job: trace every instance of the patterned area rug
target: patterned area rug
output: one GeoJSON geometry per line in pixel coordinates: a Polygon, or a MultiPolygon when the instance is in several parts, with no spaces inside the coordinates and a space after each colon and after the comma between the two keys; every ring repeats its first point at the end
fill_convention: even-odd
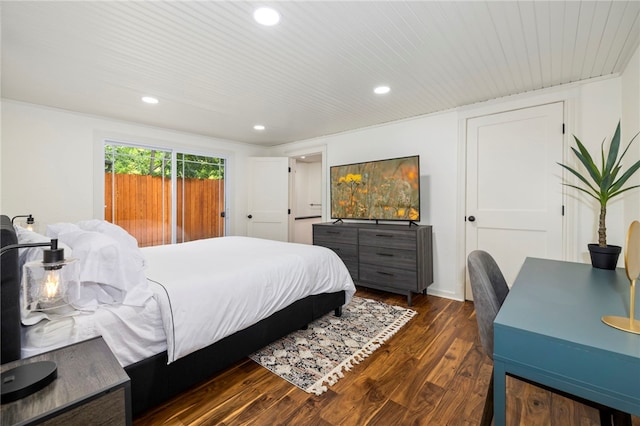
{"type": "Polygon", "coordinates": [[[251,355],[251,359],[305,391],[319,395],[327,390],[327,386],[335,384],[339,378],[343,377],[343,371],[349,371],[353,365],[361,362],[404,325],[417,313],[413,310],[355,296],[350,303],[344,307],[342,317],[336,317],[331,313],[311,323],[307,330],[300,330],[292,333],[251,355]]]}

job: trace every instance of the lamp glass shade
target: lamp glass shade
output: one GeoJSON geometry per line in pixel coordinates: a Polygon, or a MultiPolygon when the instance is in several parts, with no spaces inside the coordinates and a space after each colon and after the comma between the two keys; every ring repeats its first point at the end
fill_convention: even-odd
{"type": "Polygon", "coordinates": [[[60,262],[46,263],[37,261],[29,262],[24,265],[22,282],[23,290],[23,311],[32,312],[38,311],[62,314],[72,309],[71,304],[80,298],[79,262],[75,259],[66,259],[60,262]]]}
{"type": "Polygon", "coordinates": [[[23,228],[33,232],[37,232],[38,231],[38,227],[36,222],[32,218],[20,222],[19,225],[23,228]]]}

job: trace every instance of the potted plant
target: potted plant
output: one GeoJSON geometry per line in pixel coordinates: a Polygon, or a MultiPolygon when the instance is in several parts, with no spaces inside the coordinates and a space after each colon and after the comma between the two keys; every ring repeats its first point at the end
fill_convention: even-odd
{"type": "Polygon", "coordinates": [[[600,207],[598,230],[598,244],[588,244],[592,266],[604,269],[615,269],[621,249],[621,246],[607,245],[606,220],[607,202],[622,193],[640,186],[636,185],[624,187],[625,183],[629,180],[640,167],[640,160],[623,172],[621,161],[638,135],[637,133],[627,145],[622,154],[618,157],[620,146],[620,121],[612,138],[608,154],[605,151],[605,140],[601,145],[601,159],[599,167],[594,161],[592,157],[578,138],[573,135],[578,149],[572,147],[573,152],[586,170],[586,175],[567,165],[558,163],[584,183],[584,187],[566,183],[564,185],[572,187],[581,191],[596,199],[600,207]]]}

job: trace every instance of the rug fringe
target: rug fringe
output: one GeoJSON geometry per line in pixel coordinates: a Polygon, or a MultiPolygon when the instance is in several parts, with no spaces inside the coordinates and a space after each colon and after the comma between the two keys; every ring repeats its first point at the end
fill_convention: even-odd
{"type": "Polygon", "coordinates": [[[340,378],[344,377],[343,371],[349,371],[353,366],[358,364],[364,360],[376,350],[387,340],[392,336],[418,313],[411,309],[405,311],[402,315],[368,342],[359,350],[342,362],[312,385],[308,387],[305,391],[316,395],[320,395],[328,390],[328,386],[335,384],[340,378]]]}

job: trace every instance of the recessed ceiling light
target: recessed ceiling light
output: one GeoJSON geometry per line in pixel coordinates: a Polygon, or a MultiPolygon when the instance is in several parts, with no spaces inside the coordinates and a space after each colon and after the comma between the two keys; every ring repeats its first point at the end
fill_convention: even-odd
{"type": "Polygon", "coordinates": [[[153,97],[148,96],[144,96],[143,98],[142,96],[142,101],[149,104],[158,104],[158,99],[153,97]]]}
{"type": "Polygon", "coordinates": [[[374,89],[374,93],[379,94],[387,94],[390,90],[391,89],[387,86],[379,86],[374,89]]]}
{"type": "Polygon", "coordinates": [[[304,159],[307,157],[303,155],[299,158],[304,159]]]}
{"type": "Polygon", "coordinates": [[[266,26],[271,26],[275,25],[279,22],[280,18],[279,13],[275,10],[271,8],[266,7],[262,7],[255,10],[253,15],[255,20],[259,23],[266,26]]]}
{"type": "Polygon", "coordinates": [[[255,130],[259,130],[260,131],[265,130],[265,126],[263,125],[255,125],[254,128],[255,130]]]}

